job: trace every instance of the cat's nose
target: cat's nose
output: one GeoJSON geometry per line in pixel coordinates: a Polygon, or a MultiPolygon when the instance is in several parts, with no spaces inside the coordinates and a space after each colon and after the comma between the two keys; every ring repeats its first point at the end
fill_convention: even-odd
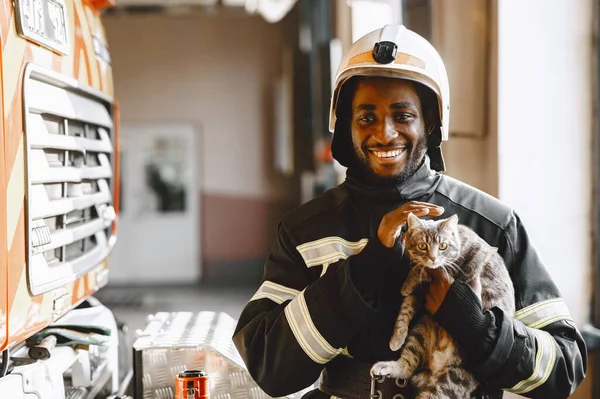
{"type": "Polygon", "coordinates": [[[429,256],[429,259],[433,262],[435,262],[436,258],[436,257],[429,256]]]}

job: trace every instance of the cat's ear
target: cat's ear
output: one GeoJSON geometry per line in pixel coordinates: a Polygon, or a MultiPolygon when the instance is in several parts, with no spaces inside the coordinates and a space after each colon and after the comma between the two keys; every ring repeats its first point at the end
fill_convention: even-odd
{"type": "Polygon", "coordinates": [[[407,221],[408,225],[408,229],[412,229],[416,227],[420,227],[424,226],[424,224],[418,217],[411,213],[409,213],[408,216],[407,221]]]}
{"type": "Polygon", "coordinates": [[[458,216],[455,214],[450,217],[444,220],[443,221],[441,225],[444,228],[449,228],[455,231],[458,227],[458,220],[459,222],[458,216]]]}

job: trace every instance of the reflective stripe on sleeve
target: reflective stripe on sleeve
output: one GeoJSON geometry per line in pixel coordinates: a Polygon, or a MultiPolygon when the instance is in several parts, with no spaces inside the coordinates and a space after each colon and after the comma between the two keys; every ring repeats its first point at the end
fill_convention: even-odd
{"type": "Polygon", "coordinates": [[[287,305],[284,311],[288,323],[298,343],[305,353],[315,362],[321,364],[326,363],[343,351],[343,348],[337,349],[330,345],[315,326],[308,309],[303,292],[287,305]]]}

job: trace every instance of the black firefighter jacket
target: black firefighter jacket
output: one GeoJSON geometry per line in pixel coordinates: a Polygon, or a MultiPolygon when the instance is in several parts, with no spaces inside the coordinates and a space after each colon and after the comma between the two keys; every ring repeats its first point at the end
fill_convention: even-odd
{"type": "Polygon", "coordinates": [[[349,262],[359,261],[368,267],[370,248],[380,244],[376,234],[382,215],[412,200],[428,202],[445,207],[441,219],[457,213],[461,223],[472,228],[503,257],[515,287],[517,313],[512,315],[495,308],[483,313],[476,296],[468,286],[455,281],[434,318],[452,335],[465,352],[468,367],[476,376],[490,397],[501,397],[504,390],[533,398],[567,398],[585,377],[587,362],[586,347],[565,303],[543,264],[516,212],[494,198],[454,179],[432,171],[427,160],[414,175],[400,186],[388,188],[367,187],[350,177],[344,183],[285,215],[279,225],[277,238],[265,265],[262,284],[241,313],[234,336],[234,341],[252,377],[267,394],[276,397],[297,392],[313,384],[336,357],[348,357],[370,365],[378,361],[398,359],[399,354],[391,351],[388,346],[402,298],[399,292],[409,269],[408,259],[400,255],[383,282],[376,301],[365,299],[354,286],[348,270],[349,262]]]}

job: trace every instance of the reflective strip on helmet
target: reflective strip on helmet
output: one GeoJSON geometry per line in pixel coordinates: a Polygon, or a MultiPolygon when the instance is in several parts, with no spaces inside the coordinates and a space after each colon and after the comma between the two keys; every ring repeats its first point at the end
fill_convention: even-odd
{"type": "Polygon", "coordinates": [[[532,374],[528,379],[521,381],[511,388],[506,389],[504,390],[518,394],[523,394],[531,391],[546,382],[550,375],[555,364],[557,351],[556,344],[552,336],[548,333],[544,331],[535,329],[530,329],[534,334],[536,341],[536,354],[534,370],[532,374]]]}
{"type": "Polygon", "coordinates": [[[318,364],[325,364],[344,350],[342,348],[337,349],[330,345],[315,326],[307,306],[303,291],[293,300],[286,307],[284,312],[290,328],[298,343],[308,357],[318,364]]]}
{"type": "Polygon", "coordinates": [[[367,237],[356,242],[351,242],[339,237],[333,236],[310,242],[297,246],[296,248],[304,260],[307,267],[319,266],[326,263],[330,264],[342,259],[347,259],[350,255],[355,255],[361,252],[368,242],[367,237]]]}
{"type": "MultiPolygon", "coordinates": [[[[397,64],[408,65],[423,69],[427,68],[426,67],[426,63],[422,60],[414,56],[404,53],[398,52],[395,59],[394,63],[397,64]]],[[[347,66],[350,66],[363,63],[375,63],[373,56],[372,51],[361,53],[351,58],[348,62],[347,66]]]]}
{"type": "Polygon", "coordinates": [[[265,281],[259,288],[255,294],[250,300],[251,301],[262,299],[268,299],[278,304],[280,304],[288,300],[294,299],[300,292],[300,291],[269,281],[265,281]]]}
{"type": "Polygon", "coordinates": [[[553,299],[545,300],[526,307],[516,312],[514,318],[521,321],[528,327],[538,329],[542,328],[557,321],[564,320],[573,320],[566,304],[562,298],[555,298],[553,299]]]}

